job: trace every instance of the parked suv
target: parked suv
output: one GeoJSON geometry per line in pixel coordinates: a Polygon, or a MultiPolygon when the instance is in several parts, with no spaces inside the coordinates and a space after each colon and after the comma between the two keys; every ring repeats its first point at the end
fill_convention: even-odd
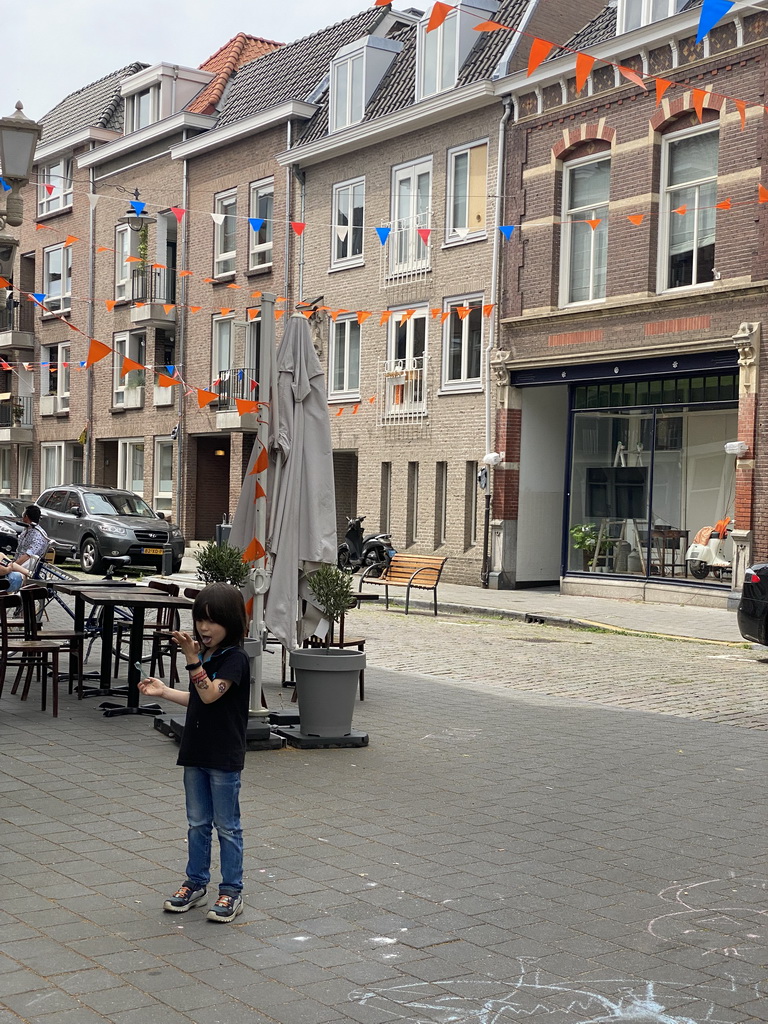
{"type": "Polygon", "coordinates": [[[163,545],[170,544],[172,548],[172,572],[179,572],[186,543],[179,528],[155,513],[145,501],[133,492],[109,487],[75,485],[51,488],[42,493],[37,502],[41,509],[41,525],[47,533],[58,556],[78,557],[83,571],[96,574],[105,570],[104,556],[130,556],[132,564],[162,567],[163,545]]]}

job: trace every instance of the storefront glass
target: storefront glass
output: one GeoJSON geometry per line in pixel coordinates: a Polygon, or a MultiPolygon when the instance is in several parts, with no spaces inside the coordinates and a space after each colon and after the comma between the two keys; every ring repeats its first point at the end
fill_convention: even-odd
{"type": "Polygon", "coordinates": [[[737,438],[736,378],[734,374],[712,374],[670,379],[597,383],[574,387],[573,400],[568,570],[724,584],[730,582],[731,543],[727,533],[716,537],[718,522],[733,517],[735,458],[724,451],[724,443],[737,438]],[[701,545],[686,557],[695,541],[701,545]]]}

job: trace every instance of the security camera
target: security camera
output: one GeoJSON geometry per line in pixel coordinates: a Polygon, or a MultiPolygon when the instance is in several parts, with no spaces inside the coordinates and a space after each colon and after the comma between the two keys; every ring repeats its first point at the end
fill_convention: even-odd
{"type": "Polygon", "coordinates": [[[495,467],[499,465],[502,461],[502,455],[496,452],[492,452],[487,454],[483,457],[482,462],[486,465],[495,467]]]}

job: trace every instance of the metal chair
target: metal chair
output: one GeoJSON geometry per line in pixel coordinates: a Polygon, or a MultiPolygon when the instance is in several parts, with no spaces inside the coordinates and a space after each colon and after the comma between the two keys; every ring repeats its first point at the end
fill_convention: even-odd
{"type": "Polygon", "coordinates": [[[75,675],[69,674],[68,693],[72,693],[76,684],[78,699],[82,699],[83,688],[84,647],[87,634],[83,631],[68,630],[55,627],[49,628],[41,623],[40,618],[44,603],[48,598],[48,591],[46,586],[24,585],[20,592],[24,626],[24,639],[31,641],[56,641],[60,643],[60,650],[62,654],[70,655],[76,666],[75,675]]]}
{"type": "Polygon", "coordinates": [[[52,713],[55,718],[58,714],[59,654],[63,645],[53,640],[34,640],[20,639],[9,631],[8,616],[9,608],[18,606],[21,599],[16,595],[0,594],[0,696],[4,685],[7,667],[10,662],[18,666],[16,675],[11,692],[16,693],[23,677],[24,683],[20,700],[26,700],[31,686],[33,673],[37,670],[37,676],[41,683],[41,710],[46,711],[48,679],[50,674],[52,697],[52,713]]]}

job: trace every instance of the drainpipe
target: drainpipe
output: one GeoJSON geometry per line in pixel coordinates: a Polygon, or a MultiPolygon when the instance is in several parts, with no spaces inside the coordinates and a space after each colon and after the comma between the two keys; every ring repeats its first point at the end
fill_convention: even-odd
{"type": "MultiPolygon", "coordinates": [[[[489,326],[488,342],[484,354],[485,376],[485,445],[486,457],[493,452],[492,443],[491,356],[496,340],[499,317],[498,303],[500,268],[500,233],[499,228],[502,223],[505,174],[506,127],[512,112],[512,97],[508,96],[503,99],[504,112],[499,123],[497,161],[497,179],[492,267],[491,301],[493,308],[489,326]]],[[[492,499],[491,486],[491,469],[494,463],[487,463],[489,471],[485,497],[481,583],[484,588],[488,588],[490,575],[490,524],[492,499]]]]}
{"type": "MultiPolygon", "coordinates": [[[[306,174],[297,164],[291,165],[293,173],[300,187],[300,221],[304,223],[305,215],[306,191],[306,174]]],[[[304,266],[304,234],[302,233],[299,239],[298,283],[298,293],[297,298],[300,302],[304,296],[303,278],[304,266]]]]}
{"type": "MultiPolygon", "coordinates": [[[[93,482],[92,473],[92,467],[95,461],[95,440],[93,436],[93,409],[94,369],[92,365],[86,372],[86,442],[84,448],[84,483],[89,486],[93,482]]],[[[91,205],[89,220],[89,244],[88,295],[90,300],[87,311],[87,338],[92,338],[94,333],[95,281],[95,253],[96,249],[95,230],[96,203],[91,205]]],[[[92,166],[89,170],[89,179],[90,193],[95,195],[95,170],[92,166]]]]}
{"type": "MultiPolygon", "coordinates": [[[[187,445],[185,426],[185,386],[179,385],[178,392],[177,467],[176,474],[176,522],[180,524],[184,523],[186,485],[185,460],[184,456],[187,445]]],[[[176,285],[179,292],[176,309],[177,320],[176,335],[176,361],[183,369],[180,375],[186,377],[189,370],[185,363],[188,285],[188,277],[179,278],[177,273],[176,285]]],[[[177,266],[187,269],[189,236],[188,229],[189,216],[184,216],[181,220],[181,245],[177,250],[177,266]]],[[[182,162],[182,209],[186,210],[188,205],[188,162],[185,158],[182,162]]],[[[191,524],[185,523],[184,536],[190,536],[191,524]]]]}
{"type": "MultiPolygon", "coordinates": [[[[292,183],[291,179],[292,171],[289,165],[285,172],[285,190],[286,194],[285,199],[286,206],[285,227],[285,255],[284,278],[284,289],[283,293],[287,301],[290,297],[289,291],[290,285],[290,268],[291,230],[290,226],[291,216],[291,187],[292,183]]],[[[286,147],[289,151],[292,146],[292,123],[289,119],[287,123],[287,136],[286,147]]]]}

